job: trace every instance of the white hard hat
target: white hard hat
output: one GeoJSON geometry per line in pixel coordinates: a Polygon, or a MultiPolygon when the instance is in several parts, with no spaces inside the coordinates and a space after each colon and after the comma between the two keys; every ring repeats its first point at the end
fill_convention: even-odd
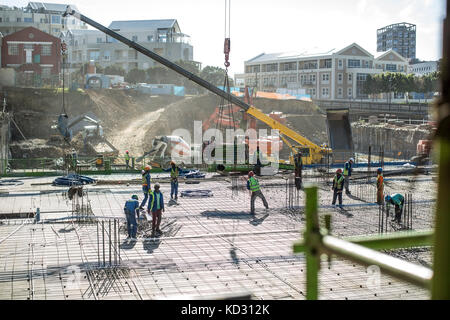
{"type": "Polygon", "coordinates": [[[349,161],[354,162],[355,162],[354,159],[355,158],[350,158],[349,161]]]}

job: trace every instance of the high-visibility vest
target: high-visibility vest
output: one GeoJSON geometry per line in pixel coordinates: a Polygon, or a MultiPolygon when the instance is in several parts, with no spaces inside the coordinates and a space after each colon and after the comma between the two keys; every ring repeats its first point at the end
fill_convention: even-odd
{"type": "Polygon", "coordinates": [[[171,168],[171,172],[170,175],[172,179],[174,179],[178,177],[179,176],[178,167],[174,168],[176,169],[171,168]]]}
{"type": "Polygon", "coordinates": [[[379,174],[377,178],[377,188],[379,189],[383,188],[384,180],[383,175],[381,174],[379,174]]]}
{"type": "Polygon", "coordinates": [[[149,191],[149,193],[152,197],[151,205],[149,206],[150,210],[152,210],[154,205],[155,199],[156,197],[157,205],[156,209],[161,209],[161,205],[160,201],[161,197],[161,193],[159,191],[158,193],[151,191],[149,191]]]}
{"type": "Polygon", "coordinates": [[[130,159],[129,153],[128,155],[126,152],[125,156],[125,160],[129,161],[130,159]]]}
{"type": "Polygon", "coordinates": [[[249,182],[249,186],[251,191],[254,192],[259,191],[260,189],[260,188],[258,180],[253,177],[250,177],[249,182]]]}
{"type": "Polygon", "coordinates": [[[342,175],[338,178],[337,176],[334,177],[335,187],[337,189],[341,189],[342,187],[342,183],[344,182],[344,178],[342,175]]]}
{"type": "Polygon", "coordinates": [[[346,162],[344,166],[343,175],[346,176],[347,176],[349,172],[348,167],[350,167],[350,166],[349,162],[346,162]]]}
{"type": "Polygon", "coordinates": [[[151,173],[147,172],[143,174],[142,177],[142,185],[144,186],[148,186],[147,180],[147,176],[151,173]]]}

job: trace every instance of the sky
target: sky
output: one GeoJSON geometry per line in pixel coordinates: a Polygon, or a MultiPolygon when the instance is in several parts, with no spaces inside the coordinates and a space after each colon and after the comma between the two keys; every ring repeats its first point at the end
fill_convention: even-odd
{"type": "MultiPolygon", "coordinates": [[[[416,57],[422,60],[436,60],[442,57],[442,21],[445,15],[445,0],[439,0],[254,0],[231,0],[230,29],[231,45],[229,74],[242,73],[244,69],[244,62],[262,53],[291,52],[309,51],[314,52],[324,52],[333,49],[341,49],[355,42],[376,56],[376,29],[395,23],[404,22],[417,24],[416,57]]],[[[223,67],[224,60],[223,45],[225,34],[225,0],[130,0],[126,1],[108,0],[49,0],[53,3],[68,3],[76,5],[84,15],[106,26],[114,20],[177,19],[182,32],[191,36],[195,61],[201,62],[203,67],[209,65],[223,67]]],[[[25,7],[29,1],[15,0],[1,0],[2,4],[20,7],[25,7]]]]}

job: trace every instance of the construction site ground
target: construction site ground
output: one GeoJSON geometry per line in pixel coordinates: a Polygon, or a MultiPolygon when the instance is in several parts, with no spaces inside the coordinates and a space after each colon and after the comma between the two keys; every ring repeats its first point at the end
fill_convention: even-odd
{"type": "MultiPolygon", "coordinates": [[[[86,194],[82,200],[90,205],[95,219],[82,223],[76,220],[62,220],[73,215],[72,202],[64,196],[67,188],[48,185],[55,178],[18,178],[17,185],[0,186],[1,214],[12,215],[40,210],[40,223],[34,223],[34,219],[6,218],[0,219],[0,299],[24,300],[55,299],[172,299],[181,297],[195,297],[208,298],[219,294],[232,295],[251,294],[253,299],[306,299],[306,267],[305,254],[293,254],[293,244],[301,239],[305,225],[304,192],[293,191],[286,176],[261,177],[262,190],[268,200],[270,208],[267,212],[258,198],[255,216],[250,215],[250,198],[245,186],[245,178],[218,177],[208,173],[206,179],[197,184],[180,183],[179,192],[187,190],[211,190],[214,196],[198,198],[179,197],[177,205],[169,205],[170,183],[160,183],[165,199],[165,206],[161,227],[163,234],[159,237],[151,237],[149,223],[141,219],[137,242],[127,242],[123,206],[133,193],[142,198],[140,187],[134,184],[89,185],[84,187],[86,194]],[[120,251],[121,263],[113,267],[102,268],[103,253],[98,250],[98,228],[102,221],[107,224],[111,218],[121,218],[120,239],[120,251]]],[[[320,274],[320,299],[429,299],[428,291],[382,274],[379,287],[373,287],[366,267],[333,257],[331,267],[324,258],[320,274]]],[[[332,213],[332,234],[338,236],[378,234],[379,209],[375,203],[358,199],[356,184],[351,187],[354,197],[344,196],[343,210],[331,206],[332,192],[327,180],[311,170],[307,170],[303,181],[318,184],[320,213],[332,213]]],[[[415,177],[409,176],[386,177],[386,193],[413,193],[413,230],[424,230],[433,227],[435,188],[434,174],[415,177]]],[[[432,258],[430,248],[393,250],[387,253],[430,267],[432,258]]],[[[126,181],[139,178],[131,173],[95,177],[102,180],[126,181]]],[[[155,180],[167,174],[152,175],[155,180]]],[[[110,257],[106,247],[106,261],[110,257]]]]}

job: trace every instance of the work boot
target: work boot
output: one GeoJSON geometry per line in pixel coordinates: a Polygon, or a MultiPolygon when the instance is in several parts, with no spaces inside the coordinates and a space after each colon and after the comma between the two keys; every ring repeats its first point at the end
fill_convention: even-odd
{"type": "Polygon", "coordinates": [[[156,229],[156,233],[161,234],[162,234],[162,231],[160,229],[156,229]]]}

